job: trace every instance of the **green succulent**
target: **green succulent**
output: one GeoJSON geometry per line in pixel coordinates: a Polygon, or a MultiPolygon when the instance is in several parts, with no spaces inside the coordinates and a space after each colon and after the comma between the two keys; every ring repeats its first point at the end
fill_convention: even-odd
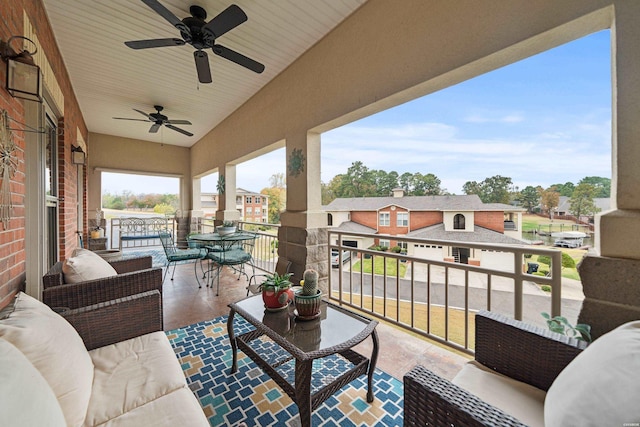
{"type": "Polygon", "coordinates": [[[259,290],[263,291],[267,290],[271,290],[275,292],[289,288],[293,285],[290,279],[293,273],[287,273],[280,276],[277,272],[271,275],[267,275],[265,281],[259,286],[259,290]]]}

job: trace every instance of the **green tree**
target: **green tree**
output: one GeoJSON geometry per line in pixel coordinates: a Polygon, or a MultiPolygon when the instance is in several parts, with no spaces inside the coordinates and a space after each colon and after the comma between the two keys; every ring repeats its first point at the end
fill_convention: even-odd
{"type": "Polygon", "coordinates": [[[535,187],[531,186],[527,186],[519,193],[517,200],[521,202],[524,207],[526,208],[529,213],[533,213],[533,208],[539,204],[540,199],[540,195],[538,191],[535,187]]]}
{"type": "Polygon", "coordinates": [[[583,184],[589,184],[593,186],[596,190],[594,198],[605,198],[610,197],[611,191],[611,179],[602,177],[590,176],[591,177],[586,177],[579,181],[578,185],[583,184]]]}
{"type": "Polygon", "coordinates": [[[429,173],[425,175],[418,173],[414,173],[412,183],[413,187],[412,190],[411,195],[417,196],[428,195],[438,195],[442,194],[441,182],[439,178],[433,174],[429,173]]]}
{"type": "Polygon", "coordinates": [[[501,203],[508,204],[511,198],[510,193],[510,189],[513,184],[511,178],[498,175],[487,178],[483,181],[479,183],[475,181],[468,181],[463,186],[463,192],[468,195],[476,193],[484,203],[501,203]]]}
{"type": "Polygon", "coordinates": [[[567,182],[564,184],[553,184],[552,186],[556,188],[556,190],[559,194],[561,196],[571,197],[575,188],[575,185],[571,182],[567,182]]]}
{"type": "Polygon", "coordinates": [[[341,183],[338,197],[355,197],[376,196],[376,188],[373,173],[360,161],[355,161],[348,169],[346,174],[342,175],[341,183]]]}
{"type": "Polygon", "coordinates": [[[599,193],[601,190],[587,183],[581,182],[574,191],[570,201],[570,211],[576,218],[576,222],[579,222],[581,216],[591,216],[598,212],[599,208],[595,205],[594,200],[595,195],[599,193]]]}
{"type": "Polygon", "coordinates": [[[326,205],[338,197],[339,190],[340,184],[342,180],[342,175],[338,175],[334,176],[330,182],[326,184],[322,183],[321,186],[321,194],[322,204],[326,205]]]}

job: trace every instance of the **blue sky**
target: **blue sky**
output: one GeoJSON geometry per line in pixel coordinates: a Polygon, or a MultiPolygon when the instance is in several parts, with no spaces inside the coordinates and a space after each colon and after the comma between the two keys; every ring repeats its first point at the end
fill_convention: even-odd
{"type": "MultiPolygon", "coordinates": [[[[495,175],[508,176],[520,188],[530,185],[547,187],[555,183],[576,182],[586,176],[611,177],[611,100],[610,33],[607,29],[459,84],[322,134],[322,181],[326,183],[336,174],[345,173],[354,161],[359,160],[370,169],[394,170],[400,174],[407,172],[433,173],[442,181],[442,187],[455,194],[462,194],[462,185],[468,181],[480,181],[495,175]]],[[[276,173],[285,173],[285,151],[281,149],[237,166],[237,186],[257,192],[268,185],[269,177],[276,173]]],[[[178,187],[176,180],[139,178],[134,181],[140,188],[128,189],[134,193],[167,191],[169,187],[178,187]]],[[[103,191],[120,192],[131,182],[116,176],[103,182],[103,191]]],[[[215,176],[202,180],[202,191],[215,192],[215,176]]]]}

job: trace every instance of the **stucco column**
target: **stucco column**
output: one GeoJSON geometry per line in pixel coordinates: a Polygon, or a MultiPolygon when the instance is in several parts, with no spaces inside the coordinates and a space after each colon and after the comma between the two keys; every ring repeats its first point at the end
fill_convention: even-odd
{"type": "Polygon", "coordinates": [[[224,167],[224,173],[220,175],[224,176],[224,194],[218,194],[218,210],[216,213],[216,220],[222,221],[239,220],[240,215],[236,208],[236,165],[227,163],[224,167]]]}
{"type": "Polygon", "coordinates": [[[637,24],[637,18],[640,14],[640,2],[616,2],[614,21],[611,29],[612,45],[612,93],[613,97],[612,118],[612,211],[596,216],[596,254],[590,254],[581,262],[580,271],[585,297],[579,318],[580,322],[591,324],[594,336],[599,336],[626,321],[640,319],[640,282],[637,275],[640,270],[640,246],[636,240],[640,232],[640,149],[640,120],[640,57],[636,43],[640,38],[640,28],[637,24]]]}
{"type": "Polygon", "coordinates": [[[315,268],[320,274],[320,287],[325,295],[328,291],[328,262],[326,253],[327,237],[326,229],[327,225],[326,213],[321,210],[321,184],[320,135],[316,133],[300,132],[287,138],[286,142],[287,188],[287,210],[281,214],[281,227],[279,231],[279,255],[288,258],[293,264],[294,280],[300,280],[304,270],[308,268],[315,268]]]}

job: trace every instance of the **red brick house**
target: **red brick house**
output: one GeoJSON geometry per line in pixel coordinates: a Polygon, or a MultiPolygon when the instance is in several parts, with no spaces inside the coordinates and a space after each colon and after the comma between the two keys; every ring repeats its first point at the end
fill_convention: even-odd
{"type": "Polygon", "coordinates": [[[364,248],[376,245],[391,247],[399,245],[410,255],[432,259],[442,259],[449,256],[454,257],[457,261],[466,263],[469,258],[480,258],[481,254],[472,253],[469,249],[452,246],[413,244],[398,241],[386,236],[392,236],[438,240],[473,242],[477,243],[524,244],[521,232],[522,214],[525,209],[504,204],[490,203],[483,203],[477,195],[417,196],[404,196],[402,189],[394,191],[394,196],[383,197],[338,198],[322,208],[327,212],[329,225],[347,231],[385,235],[385,238],[364,239],[364,238],[345,239],[343,243],[349,246],[364,248]]]}

